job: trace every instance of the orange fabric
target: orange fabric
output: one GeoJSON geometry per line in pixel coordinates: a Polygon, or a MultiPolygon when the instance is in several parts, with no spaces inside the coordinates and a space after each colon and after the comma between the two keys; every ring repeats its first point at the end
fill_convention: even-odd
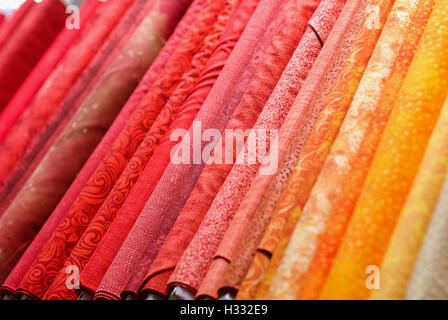
{"type": "Polygon", "coordinates": [[[448,0],[437,0],[435,6],[397,99],[395,105],[374,159],[358,203],[321,295],[321,299],[365,299],[372,291],[368,288],[375,288],[375,277],[388,245],[391,236],[423,157],[429,139],[437,120],[448,90],[448,13],[447,8],[448,0]]]}

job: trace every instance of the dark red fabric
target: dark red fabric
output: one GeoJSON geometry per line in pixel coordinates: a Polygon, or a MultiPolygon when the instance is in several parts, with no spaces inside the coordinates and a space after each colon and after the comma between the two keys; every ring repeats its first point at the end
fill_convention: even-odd
{"type": "Polygon", "coordinates": [[[24,18],[13,32],[10,39],[6,42],[0,51],[0,110],[4,109],[7,104],[16,91],[51,44],[65,24],[66,17],[64,5],[58,0],[46,0],[35,4],[31,10],[24,18]]]}
{"type": "MultiPolygon", "coordinates": [[[[101,142],[97,147],[47,221],[12,271],[3,285],[1,289],[14,293],[18,288],[19,284],[40,251],[52,234],[61,220],[67,212],[92,173],[108,151],[113,142],[119,133],[125,126],[131,115],[160,73],[173,50],[172,45],[167,44],[141,82],[101,142]]],[[[80,77],[63,104],[62,109],[77,109],[75,104],[77,100],[82,100],[82,96],[91,91],[96,79],[104,72],[127,41],[143,17],[146,0],[137,0],[126,12],[125,16],[116,27],[99,52],[92,61],[84,74],[80,77]]],[[[39,161],[53,143],[59,133],[55,132],[52,137],[40,151],[30,168],[35,168],[39,161]]],[[[59,131],[64,128],[63,124],[58,122],[67,122],[60,117],[68,110],[59,110],[60,115],[53,117],[45,129],[55,126],[53,124],[59,123],[59,131]]],[[[39,143],[34,146],[35,150],[41,148],[39,143]]],[[[22,176],[30,176],[30,169],[22,176]]],[[[69,114],[66,118],[70,118],[69,114]]]]}
{"type": "Polygon", "coordinates": [[[80,29],[71,29],[63,28],[62,30],[36,66],[11,99],[3,111],[0,115],[0,144],[11,128],[16,122],[25,109],[29,106],[40,87],[53,71],[71,46],[76,40],[82,28],[84,28],[101,2],[98,0],[86,0],[80,8],[80,29]]]}

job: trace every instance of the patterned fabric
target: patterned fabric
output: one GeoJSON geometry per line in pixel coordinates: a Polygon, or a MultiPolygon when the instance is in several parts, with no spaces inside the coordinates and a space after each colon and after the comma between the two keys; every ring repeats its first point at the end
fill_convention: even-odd
{"type": "MultiPolygon", "coordinates": [[[[192,60],[190,68],[182,77],[176,89],[155,120],[153,124],[127,165],[115,183],[108,195],[68,257],[46,294],[46,299],[73,299],[77,297],[75,291],[66,289],[66,279],[70,276],[65,271],[67,267],[74,265],[83,270],[85,265],[101,240],[108,227],[112,222],[138,178],[173,119],[183,109],[179,110],[187,93],[195,84],[210,55],[215,48],[224,28],[233,3],[229,2],[225,9],[227,13],[220,11],[226,2],[214,1],[209,14],[211,18],[203,20],[194,26],[199,29],[190,28],[190,31],[200,35],[199,30],[210,31],[210,35],[206,37],[201,47],[192,60]],[[220,18],[212,29],[206,27],[215,21],[219,13],[220,18]]],[[[151,100],[150,105],[155,104],[151,100]]]]}
{"type": "MultiPolygon", "coordinates": [[[[98,289],[96,296],[119,297],[123,289],[120,285],[114,285],[122,276],[127,277],[126,282],[137,269],[145,252],[151,244],[159,229],[159,221],[171,202],[175,198],[177,186],[181,186],[181,180],[188,169],[190,165],[178,165],[170,163],[162,176],[119,251],[104,278],[102,283],[98,289]],[[122,264],[123,260],[129,263],[122,264]]],[[[260,3],[237,44],[224,68],[196,117],[194,121],[201,121],[203,131],[212,126],[216,119],[219,118],[221,109],[229,102],[238,102],[238,96],[233,96],[232,92],[238,82],[258,43],[261,40],[271,18],[279,4],[277,1],[265,0],[260,3]]],[[[244,93],[244,89],[238,88],[239,98],[244,93]]],[[[193,130],[191,126],[187,134],[191,135],[193,130]]]]}
{"type": "MultiPolygon", "coordinates": [[[[279,104],[292,105],[322,48],[321,40],[327,38],[345,2],[329,0],[320,3],[309,23],[313,28],[308,26],[276,87],[269,99],[279,104]]],[[[263,174],[263,171],[259,171],[236,213],[215,255],[212,263],[199,289],[197,296],[205,295],[218,299],[218,289],[224,273],[225,265],[230,263],[235,250],[248,230],[248,225],[263,194],[274,174],[263,174]]],[[[279,144],[277,152],[278,162],[281,162],[286,152],[289,141],[299,126],[306,109],[298,108],[295,104],[290,110],[279,133],[279,144]]]]}
{"type": "MultiPolygon", "coordinates": [[[[188,288],[194,292],[197,291],[210,265],[219,244],[242,199],[250,186],[251,181],[255,176],[260,166],[260,162],[246,164],[250,151],[246,145],[236,157],[236,161],[209,208],[195,236],[192,240],[179,261],[167,285],[180,285],[188,288]]],[[[272,75],[276,69],[279,77],[290,58],[307,25],[309,19],[320,1],[299,1],[291,6],[287,13],[286,22],[291,14],[293,21],[281,28],[280,35],[292,39],[296,39],[296,43],[290,44],[286,41],[279,38],[277,45],[274,38],[274,46],[279,48],[271,55],[279,61],[274,67],[272,63],[265,65],[272,75]]],[[[291,106],[288,100],[282,101],[278,100],[279,95],[283,94],[285,90],[292,90],[290,87],[283,88],[279,87],[265,104],[258,118],[252,128],[256,130],[263,130],[266,134],[266,151],[269,152],[272,130],[278,130],[285,118],[291,106]]],[[[273,83],[257,84],[257,96],[262,96],[262,93],[269,93],[277,82],[277,78],[273,76],[273,83]]],[[[306,76],[307,72],[299,72],[298,76],[301,82],[306,76]]],[[[308,72],[312,65],[307,65],[303,70],[308,72]]],[[[222,178],[215,173],[214,182],[222,178]]],[[[301,88],[298,81],[298,88],[296,92],[301,88]]],[[[294,97],[294,90],[290,94],[294,97]]]]}
{"type": "MultiPolygon", "coordinates": [[[[56,177],[60,176],[59,182],[71,182],[74,178],[73,173],[78,172],[91,153],[139,82],[144,73],[148,69],[164,42],[174,27],[180,16],[189,4],[181,1],[172,2],[168,4],[157,1],[152,5],[148,6],[145,18],[140,24],[132,36],[97,84],[92,92],[56,142],[53,148],[51,148],[35,172],[27,186],[39,186],[43,184],[33,182],[46,179],[54,184],[49,173],[56,177]],[[73,167],[59,167],[55,164],[66,163],[65,158],[69,158],[73,167]],[[134,54],[139,52],[138,59],[134,54]]],[[[84,228],[75,229],[80,225],[84,226],[93,214],[92,210],[86,211],[79,210],[74,214],[70,210],[60,223],[52,237],[43,248],[22,282],[21,287],[26,286],[28,290],[41,299],[70,252],[67,248],[72,248],[83,232],[84,228]],[[39,270],[46,269],[45,278],[35,277],[35,269],[39,270]]],[[[53,186],[59,192],[69,187],[53,186]]],[[[52,200],[57,200],[54,194],[52,200]]],[[[100,180],[104,183],[108,180],[100,180]]],[[[76,202],[71,210],[75,208],[76,202]]]]}
{"type": "MultiPolygon", "coordinates": [[[[229,268],[226,273],[221,284],[221,294],[229,291],[233,294],[237,291],[247,272],[256,252],[257,247],[260,241],[268,222],[273,209],[274,198],[278,198],[280,191],[285,184],[292,168],[297,161],[298,156],[293,147],[295,143],[291,143],[286,153],[284,161],[281,164],[277,173],[268,187],[255,213],[245,236],[236,250],[233,255],[229,268]]],[[[311,128],[305,123],[312,122],[313,118],[309,116],[316,112],[312,103],[313,99],[327,91],[333,78],[325,76],[334,74],[340,63],[337,63],[343,51],[340,45],[340,41],[352,20],[352,16],[359,6],[360,1],[348,1],[343,10],[331,33],[327,39],[321,36],[324,41],[325,45],[315,63],[297,98],[291,108],[296,109],[295,105],[302,105],[301,109],[308,110],[304,116],[302,128],[311,128]]],[[[325,10],[317,11],[316,15],[325,14],[325,10]]],[[[323,35],[327,32],[317,32],[323,35]]],[[[315,31],[321,28],[314,27],[315,31]]],[[[303,129],[301,134],[306,135],[303,129]]],[[[286,119],[285,124],[290,122],[286,119]]],[[[267,264],[262,267],[267,268],[267,264]]],[[[289,114],[288,118],[292,118],[289,114]]],[[[314,19],[309,22],[312,23],[314,19]]]]}
{"type": "MultiPolygon", "coordinates": [[[[414,21],[413,16],[422,9],[429,14],[432,7],[432,3],[398,0],[395,4],[387,20],[383,31],[374,51],[334,143],[304,208],[300,219],[292,235],[281,262],[272,281],[270,288],[266,297],[272,299],[295,299],[301,287],[305,275],[313,259],[319,238],[323,232],[332,210],[339,196],[340,191],[346,180],[350,180],[352,167],[359,157],[368,157],[376,151],[375,146],[362,148],[361,143],[364,139],[368,139],[377,145],[374,141],[380,139],[382,130],[376,130],[376,122],[381,125],[386,122],[392,108],[391,106],[384,110],[377,109],[380,98],[386,81],[390,76],[396,60],[401,58],[399,54],[404,39],[414,21]],[[373,133],[377,134],[377,139],[368,136],[373,133]],[[374,118],[379,114],[378,121],[374,118]],[[370,154],[365,150],[371,150],[370,154]]],[[[419,29],[424,29],[424,23],[419,29]]],[[[414,44],[416,39],[410,39],[414,44]]]]}
{"type": "MultiPolygon", "coordinates": [[[[405,34],[401,37],[400,51],[395,59],[394,65],[381,93],[381,96],[376,106],[376,114],[372,117],[369,125],[366,130],[368,133],[360,144],[360,155],[351,165],[350,172],[350,179],[346,179],[339,185],[340,193],[335,201],[324,232],[320,236],[315,255],[303,282],[298,299],[318,299],[327,275],[336,254],[350,218],[357,201],[382,134],[386,125],[396,98],[413,57],[418,43],[425,26],[433,5],[433,1],[425,1],[418,4],[413,10],[417,9],[411,16],[411,26],[407,26],[404,30],[405,34]],[[411,28],[413,32],[408,32],[411,28]]],[[[382,36],[382,40],[392,25],[394,17],[392,13],[382,36]]],[[[397,0],[395,14],[400,11],[399,6],[402,2],[397,0]]],[[[402,8],[405,13],[409,10],[408,6],[402,8]]],[[[392,37],[389,41],[396,41],[392,37]]]]}
{"type": "Polygon", "coordinates": [[[435,1],[434,8],[415,55],[397,99],[377,151],[363,189],[321,295],[323,299],[345,298],[350,299],[366,299],[371,291],[369,287],[373,284],[365,274],[369,266],[380,266],[391,236],[421,162],[429,139],[437,120],[448,90],[448,14],[446,10],[447,0],[435,1]]]}

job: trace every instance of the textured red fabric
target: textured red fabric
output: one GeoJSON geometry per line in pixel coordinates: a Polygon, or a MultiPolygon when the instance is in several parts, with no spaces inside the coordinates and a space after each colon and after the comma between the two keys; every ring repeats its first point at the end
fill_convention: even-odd
{"type": "Polygon", "coordinates": [[[0,116],[0,144],[11,128],[26,108],[32,101],[35,95],[41,86],[53,71],[71,46],[76,40],[81,30],[85,27],[92,16],[101,3],[99,0],[88,0],[80,7],[80,29],[71,29],[63,28],[55,40],[42,57],[39,62],[14,95],[9,102],[3,111],[0,116]]]}
{"type": "Polygon", "coordinates": [[[0,32],[1,34],[1,30],[6,19],[4,14],[0,13],[0,32]]]}
{"type": "MultiPolygon", "coordinates": [[[[33,102],[22,115],[19,120],[9,133],[0,147],[0,156],[3,160],[0,165],[1,201],[4,202],[4,196],[10,192],[10,188],[16,183],[17,175],[9,177],[10,173],[24,155],[28,153],[27,149],[38,134],[45,126],[48,120],[60,106],[67,94],[83,71],[98,51],[103,43],[132,1],[127,0],[117,2],[113,1],[101,4],[102,8],[95,13],[96,17],[92,18],[81,32],[77,41],[65,56],[57,68],[45,82],[37,94],[33,102]]],[[[21,164],[25,169],[28,165],[21,164]]]]}
{"type": "MultiPolygon", "coordinates": [[[[251,15],[258,4],[258,0],[253,1],[245,1],[244,5],[240,5],[232,17],[226,34],[221,44],[220,51],[216,52],[210,62],[208,72],[203,75],[204,82],[198,84],[197,90],[193,94],[189,95],[189,99],[185,104],[185,111],[176,123],[176,127],[172,129],[181,129],[185,132],[188,130],[211,89],[213,84],[212,80],[216,80],[232,50],[244,29],[251,15]]],[[[132,274],[122,292],[122,297],[129,294],[136,295],[143,282],[144,277],[175,220],[175,216],[171,215],[164,215],[160,222],[160,226],[152,244],[145,252],[141,262],[132,274]]],[[[153,190],[170,161],[170,153],[175,147],[177,143],[172,141],[168,141],[170,135],[167,135],[163,148],[159,148],[157,156],[152,163],[163,170],[151,170],[146,177],[148,180],[142,179],[142,183],[148,181],[151,186],[151,191],[153,190]]],[[[137,209],[140,213],[144,206],[144,202],[137,209]]],[[[146,196],[145,200],[149,199],[146,196]]],[[[171,130],[171,133],[175,131],[171,130]]]]}
{"type": "MultiPolygon", "coordinates": [[[[143,208],[144,204],[169,161],[170,150],[175,143],[169,139],[172,131],[181,128],[188,129],[188,128],[218,76],[242,30],[248,17],[232,16],[230,22],[206,66],[194,88],[188,92],[188,96],[183,103],[178,114],[142,173],[126,200],[113,223],[107,232],[102,242],[81,274],[81,285],[94,294],[108,268],[136,219],[143,208]]],[[[221,11],[220,20],[227,20],[226,15],[221,11]]],[[[235,5],[230,1],[227,5],[227,11],[235,5]]],[[[210,37],[215,39],[217,35],[215,31],[210,37]]],[[[221,28],[224,21],[217,21],[221,28]]],[[[174,100],[172,96],[168,105],[174,100]]]]}
{"type": "MultiPolygon", "coordinates": [[[[294,101],[306,79],[321,50],[322,46],[329,34],[345,3],[345,0],[322,0],[318,8],[309,23],[308,27],[270,99],[277,104],[283,104],[291,106],[279,133],[278,163],[282,163],[289,145],[306,111],[302,106],[293,105],[294,101]]],[[[273,174],[263,174],[259,171],[251,186],[234,216],[221,242],[208,271],[198,291],[197,296],[206,296],[217,299],[219,289],[225,273],[239,244],[243,240],[256,209],[262,198],[267,187],[274,176],[273,174]]]]}
{"type": "MultiPolygon", "coordinates": [[[[235,0],[219,1],[214,0],[208,10],[203,10],[199,20],[189,30],[197,35],[197,39],[190,39],[189,44],[190,48],[195,40],[202,45],[198,45],[198,50],[191,62],[191,66],[184,74],[170,98],[162,109],[148,132],[113,187],[87,228],[66,260],[64,266],[61,270],[46,294],[46,298],[68,299],[76,297],[76,291],[67,289],[65,284],[68,276],[64,268],[75,265],[82,271],[85,265],[101,240],[108,227],[114,220],[116,215],[154,152],[173,120],[181,118],[185,109],[181,108],[187,94],[196,83],[210,56],[215,49],[224,29],[235,0]],[[202,33],[209,34],[205,39],[202,33]]],[[[154,105],[158,100],[151,101],[145,100],[150,105],[154,105]]]]}
{"type": "Polygon", "coordinates": [[[57,0],[46,0],[35,4],[31,10],[23,19],[11,35],[0,52],[0,110],[3,109],[39,60],[56,37],[64,25],[66,19],[65,8],[61,1],[57,0]]]}
{"type": "MultiPolygon", "coordinates": [[[[179,261],[169,281],[168,286],[180,285],[189,289],[193,292],[197,291],[211,263],[217,248],[242,199],[247,191],[260,166],[259,162],[252,164],[245,164],[243,159],[248,159],[249,150],[245,146],[237,157],[237,161],[230,170],[225,170],[224,175],[219,174],[225,166],[220,166],[215,171],[212,183],[206,181],[206,185],[214,186],[218,176],[223,183],[220,189],[211,192],[213,202],[209,200],[210,206],[201,223],[197,232],[179,261]]],[[[272,56],[278,59],[274,65],[270,62],[265,68],[273,70],[279,67],[278,78],[289,60],[307,25],[308,21],[319,3],[319,1],[293,1],[285,19],[289,22],[281,30],[284,39],[279,40],[278,49],[272,56]],[[294,38],[294,34],[296,38],[295,45],[288,49],[288,39],[294,38]]],[[[291,106],[292,105],[282,98],[284,88],[278,87],[264,107],[254,125],[253,129],[262,129],[266,131],[279,129],[291,106]]],[[[298,58],[304,60],[307,65],[303,72],[298,73],[300,81],[296,87],[289,87],[285,90],[294,90],[291,95],[294,96],[311,68],[312,64],[302,57],[298,58]]],[[[263,90],[268,91],[267,101],[269,94],[268,88],[273,89],[277,81],[273,81],[263,88],[263,85],[257,88],[258,95],[262,94],[263,90]]],[[[266,140],[266,149],[270,149],[270,143],[266,140]]]]}
{"type": "MultiPolygon", "coordinates": [[[[68,124],[53,146],[47,153],[29,180],[19,193],[1,219],[17,219],[19,207],[26,206],[26,212],[32,214],[33,219],[42,219],[43,215],[49,213],[55,206],[84,163],[131,94],[169,36],[180,17],[186,9],[187,3],[178,1],[168,3],[156,0],[137,29],[110,66],[75,115],[68,124]]],[[[46,257],[54,257],[54,241],[65,244],[63,240],[64,230],[71,225],[66,223],[67,219],[62,221],[52,238],[43,249],[28,274],[32,281],[42,282],[36,286],[38,297],[42,297],[50,280],[59,270],[56,266],[63,257],[57,255],[53,260],[46,257]],[[33,268],[41,269],[48,267],[44,277],[34,278],[33,268]]],[[[28,228],[32,225],[30,220],[21,221],[22,228],[28,228]]],[[[84,216],[82,211],[78,217],[82,221],[84,216]]],[[[75,237],[80,235],[75,233],[68,236],[75,237]]],[[[24,281],[29,280],[26,276],[24,281]]]]}
{"type": "MultiPolygon", "coordinates": [[[[151,212],[145,212],[146,208],[141,213],[103,279],[95,297],[119,298],[125,284],[135,272],[140,261],[154,237],[162,215],[173,196],[175,191],[173,187],[178,185],[185,172],[181,174],[176,171],[189,168],[170,163],[155,188],[147,204],[162,205],[151,212]],[[156,203],[152,199],[156,199],[160,202],[156,203]],[[127,261],[124,265],[122,261],[127,261]]],[[[223,114],[220,113],[227,104],[237,104],[245,89],[243,83],[239,80],[252,55],[268,26],[271,19],[274,15],[275,9],[279,7],[279,2],[263,0],[257,8],[216,82],[197,115],[195,120],[201,120],[202,125],[206,128],[211,127],[215,121],[223,114]],[[233,95],[233,91],[240,93],[233,95]]],[[[193,130],[190,126],[190,135],[193,130]]]]}
{"type": "MultiPolygon", "coordinates": [[[[282,22],[278,33],[275,37],[263,60],[240,103],[236,109],[226,128],[232,130],[240,129],[244,131],[252,127],[261,111],[284,68],[295,49],[305,27],[305,22],[297,23],[296,16],[300,11],[296,1],[289,1],[284,13],[280,14],[277,19],[282,22]],[[289,28],[297,29],[295,33],[288,34],[289,28]]],[[[156,290],[149,279],[153,276],[158,274],[169,266],[175,266],[186,247],[191,240],[210,204],[231,168],[233,164],[210,164],[205,166],[188,200],[182,210],[158,258],[147,274],[146,281],[143,291],[156,290]]],[[[221,142],[226,140],[225,132],[221,142]]],[[[229,156],[234,159],[237,154],[233,154],[229,156]]]]}
{"type": "Polygon", "coordinates": [[[3,48],[5,44],[10,38],[11,35],[14,30],[18,29],[19,26],[31,9],[36,3],[32,0],[26,0],[12,15],[10,18],[5,21],[3,26],[0,30],[0,48],[3,48]]]}
{"type": "MultiPolygon", "coordinates": [[[[81,190],[84,186],[100,162],[108,152],[113,142],[125,127],[131,116],[143,98],[152,86],[165,66],[186,30],[186,25],[182,28],[177,28],[176,31],[164,47],[151,67],[145,75],[137,88],[134,92],[105,136],[90,157],[58,205],[21,258],[19,262],[14,268],[3,285],[2,289],[10,292],[15,293],[22,279],[41,249],[49,239],[61,220],[70,208],[81,190]]],[[[122,47],[116,43],[121,39],[126,39],[122,32],[126,30],[131,31],[134,29],[133,24],[137,24],[143,17],[145,4],[146,0],[138,0],[126,13],[126,15],[114,31],[92,63],[89,67],[89,71],[99,69],[97,65],[102,64],[104,69],[107,65],[104,61],[111,58],[110,48],[118,48],[122,47]],[[142,17],[137,13],[142,11],[142,17]]],[[[82,87],[84,91],[86,81],[82,81],[82,87]]],[[[91,76],[90,72],[82,77],[91,76]]]]}
{"type": "Polygon", "coordinates": [[[0,214],[5,211],[16,195],[22,188],[48,151],[65,128],[67,124],[91,92],[96,84],[106,71],[128,41],[143,17],[145,6],[151,6],[152,2],[146,2],[146,0],[137,0],[132,2],[132,6],[126,9],[125,15],[104,42],[104,43],[84,70],[73,85],[57,109],[51,116],[46,124],[31,143],[24,153],[4,184],[0,189],[0,214]]]}

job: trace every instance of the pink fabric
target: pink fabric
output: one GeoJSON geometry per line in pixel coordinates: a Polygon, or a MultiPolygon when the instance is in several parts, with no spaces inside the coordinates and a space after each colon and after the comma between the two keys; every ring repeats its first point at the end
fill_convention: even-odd
{"type": "MultiPolygon", "coordinates": [[[[104,277],[95,297],[119,298],[123,288],[135,271],[158,229],[158,223],[173,198],[175,189],[179,184],[190,165],[177,165],[170,163],[155,188],[144,209],[138,218],[104,277]]],[[[279,7],[278,1],[268,0],[263,0],[258,6],[219,77],[201,108],[195,120],[201,120],[202,129],[210,127],[220,115],[220,111],[228,101],[232,91],[239,79],[252,54],[274,14],[275,9],[279,7]]],[[[193,129],[189,129],[190,137],[193,129]]]]}

